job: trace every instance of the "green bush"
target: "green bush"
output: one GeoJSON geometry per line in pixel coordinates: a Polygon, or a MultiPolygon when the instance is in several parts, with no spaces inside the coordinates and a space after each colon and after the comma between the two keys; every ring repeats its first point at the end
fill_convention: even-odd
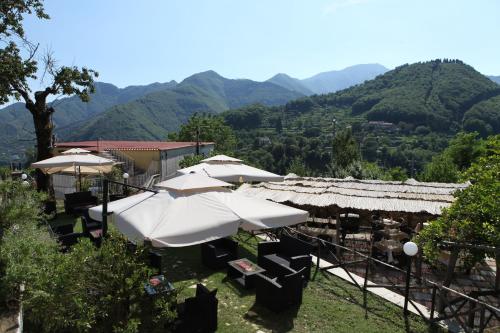
{"type": "Polygon", "coordinates": [[[145,263],[147,251],[142,245],[132,252],[127,246],[127,241],[121,236],[113,232],[102,243],[100,248],[95,247],[88,239],[83,239],[67,253],[61,253],[59,244],[49,233],[41,210],[45,196],[17,181],[0,183],[0,219],[3,235],[0,241],[0,300],[5,301],[21,301],[23,305],[25,332],[153,332],[157,330],[165,331],[176,315],[172,305],[176,300],[175,294],[163,299],[149,300],[145,297],[144,284],[153,272],[145,263]]]}
{"type": "Polygon", "coordinates": [[[43,202],[46,198],[46,194],[35,191],[29,186],[24,185],[21,181],[6,181],[1,183],[0,184],[0,234],[14,224],[37,223],[43,221],[43,202]]]}

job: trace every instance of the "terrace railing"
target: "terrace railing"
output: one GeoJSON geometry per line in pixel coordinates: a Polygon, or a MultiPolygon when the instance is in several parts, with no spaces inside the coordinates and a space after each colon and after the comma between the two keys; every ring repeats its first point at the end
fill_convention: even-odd
{"type": "MultiPolygon", "coordinates": [[[[316,267],[312,279],[316,278],[317,274],[336,268],[340,268],[351,282],[363,292],[363,307],[367,308],[367,293],[369,289],[384,288],[405,296],[404,314],[408,313],[406,306],[410,305],[413,312],[421,316],[432,326],[439,324],[448,326],[452,331],[479,332],[498,329],[500,323],[499,292],[492,290],[474,291],[467,294],[448,287],[423,277],[419,274],[414,273],[418,270],[412,268],[411,261],[409,271],[393,265],[373,257],[371,253],[363,253],[348,247],[313,236],[305,234],[294,228],[284,228],[279,231],[309,242],[314,246],[316,253],[316,267]],[[422,305],[414,299],[417,294],[425,299],[422,305]],[[330,264],[325,265],[321,260],[324,260],[330,264]]],[[[272,238],[278,239],[280,233],[268,236],[272,238]]],[[[402,255],[401,260],[409,260],[406,256],[402,255]]],[[[403,266],[408,267],[408,262],[403,262],[403,266]]]]}

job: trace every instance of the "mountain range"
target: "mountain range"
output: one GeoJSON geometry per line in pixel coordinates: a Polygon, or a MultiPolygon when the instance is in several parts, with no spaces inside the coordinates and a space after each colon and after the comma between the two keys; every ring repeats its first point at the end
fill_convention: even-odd
{"type": "Polygon", "coordinates": [[[500,84],[500,76],[488,76],[491,80],[499,84],[500,84]]]}
{"type": "MultiPolygon", "coordinates": [[[[133,139],[137,140],[164,139],[169,131],[174,131],[195,112],[217,113],[255,103],[260,103],[267,106],[280,105],[292,100],[324,91],[332,91],[351,83],[360,83],[374,77],[374,72],[369,65],[359,65],[366,69],[366,76],[360,75],[361,69],[355,70],[354,78],[343,80],[349,77],[348,72],[357,66],[341,71],[332,71],[329,79],[325,79],[328,73],[318,74],[318,81],[314,77],[304,80],[293,79],[285,74],[280,74],[264,82],[259,82],[243,79],[227,79],[212,71],[203,72],[191,76],[179,83],[172,81],[164,83],[154,83],[149,85],[120,88],[108,83],[96,82],[96,90],[89,103],[83,103],[75,96],[60,99],[51,103],[56,110],[53,119],[56,135],[59,140],[108,139],[133,139]]],[[[23,103],[15,103],[0,110],[0,163],[9,161],[12,155],[22,155],[25,149],[34,145],[34,133],[31,116],[25,108],[23,103]]]]}
{"type": "Polygon", "coordinates": [[[388,71],[387,68],[379,64],[359,64],[336,71],[323,72],[302,80],[294,78],[282,73],[276,75],[269,79],[268,81],[281,86],[289,90],[300,92],[305,95],[322,94],[331,93],[362,83],[367,80],[370,80],[388,71]]]}
{"type": "Polygon", "coordinates": [[[278,107],[248,106],[241,109],[227,111],[222,114],[228,124],[235,130],[238,140],[238,157],[272,172],[286,174],[292,164],[302,163],[315,175],[329,174],[327,169],[332,153],[332,134],[350,127],[360,147],[365,161],[376,162],[385,167],[401,167],[413,173],[422,170],[424,164],[447,146],[450,139],[460,131],[478,132],[481,137],[500,133],[500,86],[468,65],[459,60],[437,60],[403,65],[363,83],[334,93],[304,97],[278,107]]]}

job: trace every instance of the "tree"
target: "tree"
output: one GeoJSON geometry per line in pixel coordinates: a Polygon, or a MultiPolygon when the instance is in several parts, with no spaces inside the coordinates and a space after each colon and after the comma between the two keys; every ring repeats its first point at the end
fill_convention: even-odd
{"type": "Polygon", "coordinates": [[[201,163],[201,160],[205,158],[203,155],[186,155],[179,163],[179,167],[181,168],[185,168],[201,163]]]}
{"type": "Polygon", "coordinates": [[[213,142],[215,143],[215,152],[222,154],[232,155],[236,146],[236,138],[232,129],[226,125],[224,121],[220,116],[208,115],[205,114],[201,115],[195,114],[188,120],[187,124],[183,124],[178,132],[170,133],[169,132],[168,139],[172,141],[190,141],[213,142]]]}
{"type": "MultiPolygon", "coordinates": [[[[29,86],[29,80],[36,79],[39,69],[36,57],[38,45],[32,44],[26,39],[22,24],[24,15],[35,13],[39,19],[49,19],[48,15],[44,11],[42,0],[13,0],[8,2],[3,1],[0,7],[0,40],[4,46],[0,50],[0,105],[12,99],[24,101],[26,107],[32,115],[35,129],[37,149],[37,161],[51,157],[51,148],[53,144],[53,129],[52,116],[56,109],[52,106],[47,104],[47,98],[51,95],[71,95],[76,94],[82,101],[87,102],[94,91],[94,79],[99,75],[94,70],[76,67],[58,66],[51,53],[47,53],[43,58],[43,73],[42,78],[49,75],[51,83],[44,89],[32,92],[29,86]]],[[[50,177],[38,170],[36,176],[38,189],[48,192],[50,197],[53,198],[53,190],[50,181],[50,177]]]]}
{"type": "Polygon", "coordinates": [[[303,161],[299,157],[295,157],[292,161],[289,167],[288,168],[287,173],[292,173],[302,177],[306,176],[311,173],[310,172],[306,167],[303,161]]]}
{"type": "Polygon", "coordinates": [[[451,158],[451,157],[446,154],[440,154],[433,157],[431,162],[425,165],[424,169],[420,177],[423,181],[430,182],[436,182],[453,183],[457,182],[459,175],[458,169],[451,158]]]}
{"type": "MultiPolygon", "coordinates": [[[[482,245],[500,248],[500,207],[497,199],[500,192],[500,135],[495,137],[491,137],[485,144],[486,154],[473,163],[471,167],[464,173],[463,180],[470,180],[472,184],[464,190],[455,193],[456,199],[448,209],[444,209],[442,216],[431,223],[429,227],[424,228],[418,236],[418,241],[422,246],[425,256],[431,260],[436,260],[439,252],[439,244],[446,240],[460,244],[467,244],[482,245]]],[[[455,249],[450,263],[449,272],[444,285],[450,285],[455,263],[460,254],[468,268],[476,263],[484,259],[485,255],[496,256],[497,273],[495,289],[500,290],[500,253],[476,248],[455,249]]]]}
{"type": "Polygon", "coordinates": [[[483,140],[477,139],[478,133],[475,132],[471,133],[467,133],[461,132],[456,135],[450,142],[444,153],[448,155],[453,161],[461,172],[465,170],[471,165],[471,163],[475,160],[482,154],[483,146],[483,140]]]}
{"type": "Polygon", "coordinates": [[[353,135],[351,128],[350,127],[338,132],[335,136],[332,143],[332,166],[331,168],[332,176],[337,177],[341,177],[347,174],[351,175],[351,171],[359,173],[361,156],[359,146],[353,135]],[[354,164],[360,164],[355,167],[354,164]]]}

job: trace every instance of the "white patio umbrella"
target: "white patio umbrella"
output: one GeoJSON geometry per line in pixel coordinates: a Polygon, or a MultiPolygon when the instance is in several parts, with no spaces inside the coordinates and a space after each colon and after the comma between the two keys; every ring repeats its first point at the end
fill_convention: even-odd
{"type": "MultiPolygon", "coordinates": [[[[236,193],[226,188],[230,184],[198,174],[188,174],[160,183],[159,186],[169,190],[161,190],[157,193],[143,193],[108,203],[108,213],[112,213],[111,219],[119,230],[130,239],[135,241],[150,240],[155,247],[179,247],[193,245],[236,234],[239,227],[248,230],[256,230],[280,227],[305,222],[309,213],[305,211],[261,199],[249,197],[236,193]]],[[[102,220],[102,206],[90,208],[89,213],[93,219],[102,220]]]]}
{"type": "Polygon", "coordinates": [[[41,169],[44,173],[53,174],[72,167],[74,168],[79,166],[93,169],[102,172],[109,172],[114,164],[113,160],[90,154],[63,154],[57,156],[33,163],[32,162],[32,167],[41,169]]]}
{"type": "Polygon", "coordinates": [[[89,151],[84,149],[78,148],[73,148],[64,151],[60,153],[63,154],[83,154],[81,153],[87,154],[91,152],[89,151]]]}
{"type": "Polygon", "coordinates": [[[178,174],[183,174],[196,173],[206,175],[220,180],[234,183],[243,182],[283,181],[284,177],[267,171],[243,164],[241,160],[223,155],[218,155],[201,161],[202,163],[193,166],[178,170],[178,174]]]}
{"type": "Polygon", "coordinates": [[[47,174],[52,174],[61,172],[74,174],[80,178],[80,187],[81,185],[81,174],[92,174],[107,173],[111,171],[113,166],[115,163],[113,160],[90,154],[81,152],[79,153],[75,153],[65,154],[66,152],[57,156],[33,163],[32,162],[32,167],[40,169],[43,172],[47,174]],[[80,171],[83,167],[84,172],[80,171]]]}

